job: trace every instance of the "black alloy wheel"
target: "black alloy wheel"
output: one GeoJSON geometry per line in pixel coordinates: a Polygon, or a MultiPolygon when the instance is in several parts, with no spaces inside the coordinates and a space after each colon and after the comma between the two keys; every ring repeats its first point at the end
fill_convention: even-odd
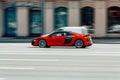
{"type": "Polygon", "coordinates": [[[40,48],[45,48],[47,45],[46,41],[44,40],[40,40],[38,44],[40,48]]]}
{"type": "Polygon", "coordinates": [[[75,43],[75,47],[78,48],[85,48],[84,43],[82,40],[76,40],[75,43]]]}

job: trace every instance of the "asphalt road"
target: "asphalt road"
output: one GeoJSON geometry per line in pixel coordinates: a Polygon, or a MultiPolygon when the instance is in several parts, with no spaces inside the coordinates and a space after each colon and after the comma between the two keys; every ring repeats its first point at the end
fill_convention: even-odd
{"type": "Polygon", "coordinates": [[[73,47],[62,47],[42,48],[34,47],[29,43],[0,43],[0,80],[120,80],[120,44],[94,44],[93,46],[83,49],[77,49],[73,47]]]}

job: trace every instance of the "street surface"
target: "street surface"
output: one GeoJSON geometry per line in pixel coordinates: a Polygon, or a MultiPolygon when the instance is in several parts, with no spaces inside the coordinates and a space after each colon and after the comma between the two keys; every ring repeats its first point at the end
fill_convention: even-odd
{"type": "Polygon", "coordinates": [[[34,47],[29,43],[0,43],[0,80],[120,80],[120,44],[95,44],[90,47],[83,49],[79,49],[72,47],[58,47],[44,48],[34,47]]]}

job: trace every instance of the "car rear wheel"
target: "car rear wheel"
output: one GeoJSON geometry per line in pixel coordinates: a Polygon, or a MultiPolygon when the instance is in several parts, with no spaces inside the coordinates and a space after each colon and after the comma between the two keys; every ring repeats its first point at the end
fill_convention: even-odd
{"type": "Polygon", "coordinates": [[[44,48],[48,45],[47,44],[45,40],[40,40],[39,43],[38,43],[40,48],[44,48]]]}
{"type": "Polygon", "coordinates": [[[84,44],[82,40],[76,40],[75,43],[75,47],[78,48],[85,48],[84,44]]]}

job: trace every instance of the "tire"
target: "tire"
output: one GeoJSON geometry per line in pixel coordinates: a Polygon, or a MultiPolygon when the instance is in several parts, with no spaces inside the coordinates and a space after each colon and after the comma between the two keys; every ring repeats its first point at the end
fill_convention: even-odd
{"type": "Polygon", "coordinates": [[[76,40],[75,43],[75,47],[78,48],[85,48],[84,43],[82,40],[76,40]]]}
{"type": "Polygon", "coordinates": [[[40,48],[45,48],[47,45],[46,41],[44,40],[40,40],[38,44],[40,48]]]}

